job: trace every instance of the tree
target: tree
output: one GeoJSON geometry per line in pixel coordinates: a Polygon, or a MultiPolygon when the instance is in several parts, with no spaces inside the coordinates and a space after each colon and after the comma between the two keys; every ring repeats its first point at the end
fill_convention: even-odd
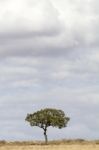
{"type": "Polygon", "coordinates": [[[47,128],[51,126],[54,127],[56,127],[60,129],[67,126],[67,124],[70,119],[70,118],[65,116],[65,113],[61,110],[49,108],[45,108],[47,109],[42,109],[39,111],[35,112],[31,114],[27,114],[27,115],[25,120],[29,122],[31,126],[36,126],[42,128],[44,132],[44,134],[46,145],[48,141],[47,136],[47,128]]]}

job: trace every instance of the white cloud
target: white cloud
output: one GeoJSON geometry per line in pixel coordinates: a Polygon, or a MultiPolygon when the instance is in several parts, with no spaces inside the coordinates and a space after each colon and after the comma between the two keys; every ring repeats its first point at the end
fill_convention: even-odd
{"type": "Polygon", "coordinates": [[[59,29],[59,25],[60,23],[58,19],[58,15],[57,11],[49,1],[46,2],[45,0],[38,1],[32,0],[34,1],[28,0],[16,0],[12,0],[1,3],[0,8],[0,28],[1,32],[5,33],[5,34],[9,33],[10,34],[12,33],[17,35],[18,34],[23,33],[23,36],[25,33],[29,34],[30,32],[34,32],[35,35],[36,31],[38,34],[42,33],[49,34],[53,33],[55,31],[57,32],[59,29]]]}
{"type": "Polygon", "coordinates": [[[93,47],[97,44],[98,46],[98,23],[99,25],[98,19],[99,15],[98,14],[95,10],[96,5],[95,4],[93,5],[94,2],[89,0],[85,1],[75,0],[76,1],[69,0],[55,1],[57,0],[52,1],[40,0],[42,1],[32,0],[34,1],[28,0],[22,1],[16,0],[10,0],[8,1],[1,2],[0,9],[0,33],[1,31],[0,38],[1,36],[0,45],[0,52],[1,56],[10,55],[44,55],[64,55],[64,53],[68,54],[66,53],[76,50],[74,49],[79,49],[79,52],[81,47],[85,48],[86,47],[93,47]]]}

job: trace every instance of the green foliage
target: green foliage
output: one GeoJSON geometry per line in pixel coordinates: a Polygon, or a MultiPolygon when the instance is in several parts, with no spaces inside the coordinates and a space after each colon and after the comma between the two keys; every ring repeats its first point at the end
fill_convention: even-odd
{"type": "Polygon", "coordinates": [[[41,109],[41,110],[36,112],[32,114],[27,114],[27,115],[25,120],[29,122],[31,126],[37,126],[43,129],[44,130],[44,134],[46,143],[47,143],[47,136],[46,131],[47,133],[47,128],[50,126],[59,128],[60,129],[67,126],[67,124],[70,119],[70,118],[65,116],[64,112],[61,110],[49,108],[45,108],[47,109],[41,109]]]}
{"type": "Polygon", "coordinates": [[[50,108],[45,108],[47,109],[41,109],[41,110],[36,112],[32,114],[27,114],[26,121],[27,121],[29,122],[31,126],[37,126],[44,129],[46,127],[52,126],[53,127],[57,127],[61,129],[61,128],[66,127],[67,124],[69,120],[69,117],[66,117],[63,111],[61,110],[54,109],[50,108]]]}

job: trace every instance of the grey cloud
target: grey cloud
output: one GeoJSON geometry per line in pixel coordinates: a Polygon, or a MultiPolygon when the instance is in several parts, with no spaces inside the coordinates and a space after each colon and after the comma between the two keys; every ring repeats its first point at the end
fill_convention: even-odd
{"type": "Polygon", "coordinates": [[[91,139],[98,138],[99,123],[97,119],[99,110],[98,109],[99,105],[98,98],[99,100],[98,84],[99,70],[98,68],[99,64],[98,39],[98,15],[97,10],[95,11],[97,1],[79,0],[57,0],[49,1],[43,0],[39,1],[35,0],[23,0],[5,1],[0,2],[0,16],[1,20],[0,29],[0,113],[0,121],[1,119],[0,127],[2,130],[0,133],[0,138],[9,140],[18,139],[16,140],[41,139],[42,137],[42,131],[36,128],[33,130],[30,126],[23,121],[28,112],[33,112],[41,108],[52,107],[63,109],[71,118],[68,128],[61,131],[50,128],[49,131],[49,139],[56,138],[58,134],[60,138],[89,138],[91,139]],[[8,135],[10,131],[12,135],[8,135]]]}
{"type": "MultiPolygon", "coordinates": [[[[34,6],[35,0],[31,6],[31,11],[27,11],[30,7],[30,5],[26,5],[28,3],[26,0],[24,4],[25,6],[25,9],[22,4],[20,4],[20,8],[18,2],[14,1],[16,2],[15,4],[11,1],[8,6],[9,6],[9,10],[11,13],[8,17],[7,16],[8,20],[4,19],[1,21],[5,24],[3,27],[1,23],[1,29],[0,42],[1,44],[0,49],[0,54],[2,57],[8,55],[16,55],[14,56],[27,55],[37,56],[42,55],[52,55],[56,56],[57,54],[60,55],[64,55],[64,53],[68,54],[66,53],[76,50],[74,49],[79,49],[79,52],[81,47],[85,48],[86,47],[91,47],[98,43],[98,19],[95,19],[97,15],[97,14],[92,11],[93,6],[91,2],[87,1],[86,3],[84,0],[83,4],[79,1],[74,1],[76,2],[70,1],[63,1],[64,6],[62,6],[63,7],[69,6],[66,10],[61,8],[61,5],[58,5],[59,1],[58,2],[58,3],[50,1],[46,2],[42,0],[42,2],[37,2],[34,6]],[[17,14],[17,8],[18,6],[20,11],[22,10],[21,17],[21,22],[20,19],[20,13],[17,14]],[[10,8],[10,4],[16,5],[17,6],[14,11],[11,6],[10,8]],[[77,10],[80,10],[83,9],[81,12],[77,10]],[[15,22],[16,19],[18,23],[15,22]],[[27,14],[25,13],[28,12],[27,14]],[[8,24],[9,21],[9,26],[8,24]]],[[[8,15],[10,13],[6,13],[7,9],[7,7],[5,7],[5,12],[1,10],[1,18],[3,18],[4,12],[8,15]]],[[[7,4],[5,3],[4,3],[4,7],[7,4]]]]}

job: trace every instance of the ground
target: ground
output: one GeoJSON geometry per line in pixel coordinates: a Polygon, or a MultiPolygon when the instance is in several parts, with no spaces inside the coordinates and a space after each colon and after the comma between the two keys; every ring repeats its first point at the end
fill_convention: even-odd
{"type": "Polygon", "coordinates": [[[61,144],[59,145],[2,145],[0,146],[0,150],[99,150],[99,145],[97,144],[98,145],[94,144],[87,144],[89,145],[85,144],[84,145],[82,144],[70,144],[72,145],[68,144],[62,144],[64,145],[61,144]]]}

